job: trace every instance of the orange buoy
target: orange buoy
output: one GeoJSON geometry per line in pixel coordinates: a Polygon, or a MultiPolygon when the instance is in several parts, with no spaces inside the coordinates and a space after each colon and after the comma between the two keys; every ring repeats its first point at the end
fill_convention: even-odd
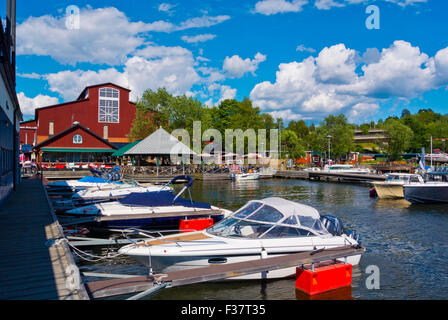
{"type": "Polygon", "coordinates": [[[179,229],[182,230],[186,230],[181,232],[193,232],[193,230],[200,231],[209,227],[213,225],[213,219],[211,218],[200,218],[198,219],[191,219],[189,220],[185,219],[181,219],[179,225],[179,229]]]}
{"type": "Polygon", "coordinates": [[[325,263],[315,264],[314,272],[311,265],[296,268],[296,289],[305,293],[311,296],[332,290],[344,287],[351,286],[352,278],[352,264],[347,264],[335,262],[327,262],[325,263]]]}

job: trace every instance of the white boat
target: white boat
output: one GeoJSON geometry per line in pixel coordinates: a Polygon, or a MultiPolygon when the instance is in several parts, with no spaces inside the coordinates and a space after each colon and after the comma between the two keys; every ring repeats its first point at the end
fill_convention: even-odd
{"type": "Polygon", "coordinates": [[[439,172],[435,171],[436,172],[427,172],[424,177],[424,181],[421,181],[417,183],[411,183],[404,185],[404,198],[408,201],[415,204],[445,203],[448,203],[448,171],[439,172]]]}
{"type": "Polygon", "coordinates": [[[328,165],[328,164],[324,166],[323,172],[336,173],[348,173],[359,174],[370,173],[371,171],[370,169],[366,168],[356,168],[352,165],[340,164],[328,165]]]}
{"type": "Polygon", "coordinates": [[[231,174],[231,179],[233,179],[237,181],[248,180],[256,180],[260,179],[260,174],[256,172],[251,172],[249,173],[237,173],[231,174]]]}
{"type": "Polygon", "coordinates": [[[135,186],[135,183],[125,183],[119,180],[120,178],[118,173],[120,168],[117,166],[107,173],[103,174],[97,170],[91,169],[89,170],[95,175],[91,176],[86,176],[80,179],[76,180],[71,180],[57,181],[46,184],[48,189],[50,193],[54,193],[68,191],[72,191],[74,192],[91,188],[106,190],[107,189],[112,189],[118,187],[126,186],[128,187],[135,186]]]}
{"type": "Polygon", "coordinates": [[[355,173],[353,174],[360,173],[370,173],[371,171],[370,169],[366,168],[356,168],[352,165],[346,164],[338,164],[328,165],[329,164],[325,165],[322,171],[324,172],[341,173],[355,173]]]}
{"type": "Polygon", "coordinates": [[[116,187],[111,189],[91,188],[79,191],[72,195],[70,199],[64,200],[58,200],[54,202],[54,206],[55,210],[64,211],[76,208],[74,207],[85,206],[91,204],[116,200],[123,198],[132,193],[156,192],[163,191],[173,192],[172,188],[168,186],[159,186],[155,185],[145,186],[129,186],[126,184],[123,186],[119,185],[116,187]]]}
{"type": "Polygon", "coordinates": [[[154,229],[155,228],[179,229],[179,220],[184,219],[202,218],[206,217],[213,218],[215,222],[219,221],[232,212],[213,206],[207,203],[192,201],[191,196],[189,200],[179,196],[192,185],[193,179],[187,176],[179,176],[170,181],[173,183],[179,180],[188,180],[187,185],[176,195],[169,191],[164,191],[160,190],[155,192],[131,193],[124,197],[116,201],[102,203],[98,203],[65,211],[66,215],[74,216],[82,218],[95,217],[95,226],[105,228],[117,228],[121,229],[134,228],[154,229]]]}
{"type": "MultiPolygon", "coordinates": [[[[357,247],[359,244],[355,232],[350,236],[343,232],[342,224],[339,219],[333,216],[320,216],[317,210],[308,206],[283,199],[274,197],[261,200],[252,200],[232,215],[204,231],[174,235],[157,238],[122,247],[119,252],[130,256],[146,266],[150,263],[155,272],[161,273],[210,266],[216,264],[233,263],[302,252],[341,247],[349,245],[357,247]]],[[[295,274],[296,267],[270,271],[266,274],[259,273],[233,277],[232,280],[288,277],[295,274]]],[[[360,262],[361,255],[340,258],[356,266],[360,262]]]]}
{"type": "Polygon", "coordinates": [[[385,181],[372,182],[373,185],[377,194],[380,199],[400,199],[404,198],[403,185],[411,183],[419,183],[424,181],[422,177],[417,174],[395,173],[389,173],[385,181]]]}

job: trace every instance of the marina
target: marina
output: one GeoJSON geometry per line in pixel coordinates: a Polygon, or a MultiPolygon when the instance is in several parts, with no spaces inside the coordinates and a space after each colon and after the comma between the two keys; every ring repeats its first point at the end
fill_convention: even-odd
{"type": "MultiPolygon", "coordinates": [[[[104,317],[104,311],[134,313],[134,307],[117,308],[120,300],[143,300],[144,311],[170,318],[231,318],[255,316],[260,318],[304,317],[304,300],[448,300],[448,221],[448,117],[448,48],[441,40],[448,21],[442,17],[448,6],[444,1],[412,0],[313,0],[258,0],[242,5],[238,1],[140,2],[94,3],[19,3],[15,0],[0,0],[0,265],[0,300],[85,300],[104,317]],[[270,307],[276,299],[292,309],[270,307]],[[109,300],[110,308],[99,306],[109,300]]],[[[353,303],[323,314],[358,316],[353,303]]],[[[86,309],[65,309],[70,313],[85,317],[86,309]]],[[[42,315],[65,317],[50,307],[42,315]]],[[[311,307],[315,317],[321,309],[311,307]]]]}
{"type": "MultiPolygon", "coordinates": [[[[399,299],[407,296],[409,291],[414,292],[414,298],[424,297],[442,298],[447,285],[446,281],[438,281],[439,289],[434,291],[424,286],[425,282],[432,281],[434,272],[442,272],[447,247],[443,240],[443,230],[447,223],[448,209],[438,204],[430,206],[413,205],[404,200],[385,200],[369,197],[368,185],[363,183],[339,183],[334,181],[291,179],[266,179],[259,180],[218,182],[214,181],[197,181],[191,188],[192,195],[196,200],[207,201],[234,211],[248,200],[270,196],[277,196],[313,206],[323,214],[330,214],[340,217],[348,228],[356,230],[361,235],[360,242],[366,248],[359,265],[353,265],[353,282],[349,297],[357,299],[383,298],[390,299],[399,299]],[[377,265],[381,273],[381,290],[371,290],[367,288],[365,282],[368,275],[365,270],[371,264],[377,265]],[[426,233],[419,232],[421,228],[429,228],[430,225],[436,236],[428,237],[426,233]],[[417,281],[410,280],[417,276],[417,281]]],[[[176,278],[179,271],[163,272],[169,275],[173,273],[173,277],[158,281],[155,288],[153,278],[148,278],[148,268],[133,259],[122,255],[115,258],[91,263],[75,256],[90,298],[109,298],[127,299],[135,297],[140,291],[142,299],[185,299],[184,295],[197,299],[225,299],[231,296],[236,299],[303,299],[307,297],[300,294],[295,294],[293,279],[281,279],[269,281],[260,292],[260,283],[257,281],[207,282],[211,280],[223,280],[226,276],[221,272],[215,273],[206,268],[200,272],[210,272],[210,278],[204,277],[198,280],[196,271],[183,272],[185,280],[180,287],[167,280],[176,278]],[[111,291],[103,289],[111,285],[111,291]],[[276,292],[275,298],[269,292],[276,292]]],[[[101,256],[112,249],[112,256],[118,254],[118,249],[131,242],[124,240],[102,240],[86,238],[71,237],[72,243],[77,245],[80,249],[96,256],[101,256]]],[[[230,264],[221,265],[225,270],[235,272],[248,272],[243,261],[240,265],[230,264]]],[[[265,263],[255,259],[255,267],[259,267],[265,263]]],[[[291,265],[296,258],[288,254],[291,265]]],[[[336,290],[333,294],[335,298],[342,291],[336,290]]],[[[325,297],[332,299],[331,291],[325,297]]],[[[154,276],[158,275],[159,271],[155,270],[154,276]]],[[[270,264],[269,268],[277,268],[270,264]]]]}

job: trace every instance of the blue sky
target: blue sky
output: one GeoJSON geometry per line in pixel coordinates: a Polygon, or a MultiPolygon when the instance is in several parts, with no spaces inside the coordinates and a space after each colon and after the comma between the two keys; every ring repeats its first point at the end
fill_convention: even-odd
{"type": "Polygon", "coordinates": [[[221,99],[250,97],[261,110],[286,121],[303,119],[309,122],[320,122],[326,115],[344,113],[352,122],[361,123],[400,114],[404,107],[413,112],[429,107],[446,115],[448,108],[448,33],[448,2],[440,0],[336,0],[172,1],[116,0],[112,1],[59,1],[19,4],[17,10],[18,29],[17,52],[17,92],[26,118],[32,116],[34,108],[75,99],[85,86],[100,82],[112,82],[132,88],[134,101],[147,88],[156,89],[162,85],[174,94],[185,94],[193,96],[210,106],[218,104],[221,99]],[[365,25],[367,5],[376,5],[380,11],[380,30],[368,30],[365,25]],[[80,29],[67,29],[65,11],[70,4],[80,8],[80,29]]]}

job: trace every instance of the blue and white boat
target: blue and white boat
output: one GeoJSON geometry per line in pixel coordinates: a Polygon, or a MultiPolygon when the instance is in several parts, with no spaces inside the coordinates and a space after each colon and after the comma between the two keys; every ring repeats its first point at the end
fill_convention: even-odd
{"type": "Polygon", "coordinates": [[[109,172],[103,173],[91,168],[90,171],[95,175],[91,176],[86,176],[78,180],[71,180],[57,181],[47,184],[47,187],[50,194],[54,194],[66,192],[75,192],[86,189],[90,188],[101,189],[103,190],[116,188],[122,186],[127,186],[131,187],[137,185],[134,183],[125,183],[120,181],[120,177],[119,173],[120,167],[116,166],[109,172]]]}
{"type": "Polygon", "coordinates": [[[189,190],[193,183],[193,179],[188,176],[177,176],[169,182],[173,184],[177,181],[188,181],[184,187],[177,195],[169,191],[160,190],[153,192],[130,193],[125,197],[116,201],[95,204],[66,211],[66,214],[83,218],[91,217],[95,217],[94,227],[114,229],[140,228],[143,229],[179,229],[179,223],[181,219],[212,218],[215,223],[231,213],[230,211],[212,206],[208,203],[193,201],[190,193],[190,199],[181,198],[180,196],[184,191],[189,190]]]}

